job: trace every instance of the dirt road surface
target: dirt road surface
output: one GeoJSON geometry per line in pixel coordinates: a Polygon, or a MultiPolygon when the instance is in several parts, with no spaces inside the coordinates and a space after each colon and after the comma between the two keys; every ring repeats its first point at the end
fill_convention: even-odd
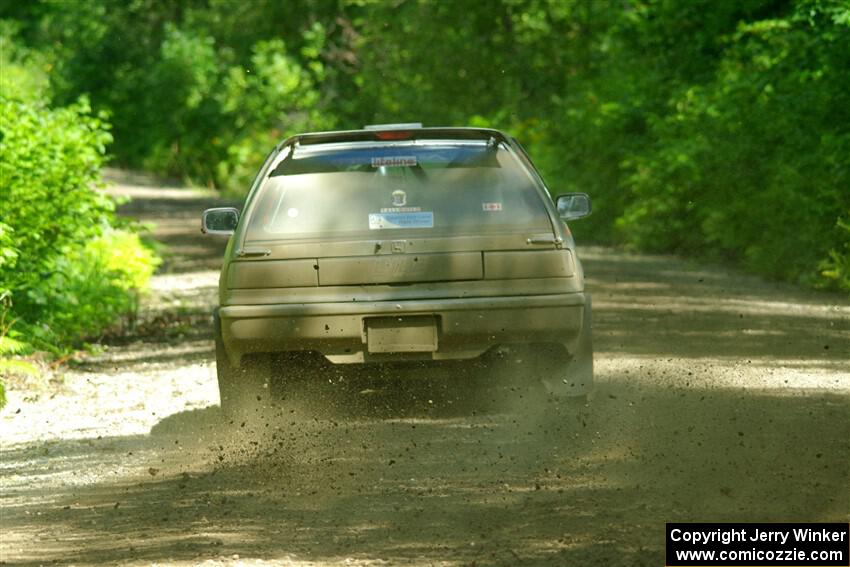
{"type": "Polygon", "coordinates": [[[481,403],[448,377],[398,376],[388,383],[323,384],[314,406],[255,430],[220,421],[209,313],[213,304],[223,241],[198,234],[199,213],[216,201],[210,193],[156,186],[142,176],[113,173],[115,192],[135,199],[123,211],[155,224],[153,233],[167,256],[135,327],[97,352],[83,356],[51,383],[14,388],[2,413],[0,560],[5,564],[166,565],[663,565],[665,521],[849,521],[850,513],[850,302],[840,296],[818,294],[671,257],[627,255],[600,248],[585,248],[582,254],[594,299],[597,389],[590,414],[580,419],[549,406],[527,407],[508,399],[496,409],[481,403]]]}

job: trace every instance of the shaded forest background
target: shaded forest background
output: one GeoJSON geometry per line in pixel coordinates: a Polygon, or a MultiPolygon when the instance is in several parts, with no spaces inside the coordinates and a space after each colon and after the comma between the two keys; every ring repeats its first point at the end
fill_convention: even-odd
{"type": "Polygon", "coordinates": [[[291,132],[356,128],[372,122],[421,121],[427,125],[485,125],[508,129],[527,146],[554,192],[585,190],[595,198],[596,216],[578,228],[588,240],[734,260],[757,272],[778,278],[850,285],[847,274],[850,203],[850,4],[846,0],[626,1],[550,0],[415,1],[311,0],[191,0],[171,3],[152,0],[92,0],[84,2],[12,2],[0,15],[22,49],[5,52],[8,59],[39,59],[51,102],[67,106],[87,94],[95,110],[108,110],[115,142],[109,149],[118,163],[241,192],[272,145],[291,132]]]}
{"type": "Polygon", "coordinates": [[[127,227],[117,235],[110,204],[87,193],[97,182],[103,160],[241,194],[270,148],[287,135],[302,131],[358,128],[367,123],[420,121],[427,125],[479,125],[508,130],[526,146],[554,193],[585,190],[594,198],[595,215],[574,227],[580,240],[735,263],[755,273],[812,286],[850,290],[850,3],[846,0],[453,0],[288,0],[160,0],[6,1],[0,3],[3,169],[0,230],[0,289],[7,315],[46,345],[72,343],[96,331],[72,325],[85,295],[68,293],[69,280],[44,280],[66,258],[88,256],[117,287],[116,313],[130,306],[119,291],[140,287],[155,263],[127,227]],[[132,270],[120,256],[109,268],[90,243],[95,238],[119,238],[126,256],[138,259],[132,270]],[[53,198],[59,209],[36,216],[32,211],[53,198]]]}

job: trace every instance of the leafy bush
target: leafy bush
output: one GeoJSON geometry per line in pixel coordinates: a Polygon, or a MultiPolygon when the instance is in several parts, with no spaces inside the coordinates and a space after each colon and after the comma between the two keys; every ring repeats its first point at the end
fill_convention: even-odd
{"type": "Polygon", "coordinates": [[[11,294],[0,292],[0,409],[6,404],[6,390],[3,378],[12,375],[18,375],[33,376],[39,374],[36,366],[28,361],[21,359],[18,355],[23,355],[31,348],[18,331],[12,328],[15,320],[7,320],[11,315],[9,307],[11,294]]]}
{"type": "Polygon", "coordinates": [[[2,183],[0,206],[4,213],[0,234],[0,292],[7,298],[2,308],[5,325],[3,336],[39,349],[58,352],[98,333],[122,314],[134,311],[137,292],[143,288],[155,265],[154,255],[144,248],[135,234],[112,230],[114,203],[100,191],[100,168],[104,160],[105,146],[111,139],[103,115],[93,116],[85,99],[68,108],[50,109],[40,102],[16,100],[0,97],[0,179],[2,183]]]}
{"type": "Polygon", "coordinates": [[[784,279],[810,279],[831,249],[837,249],[843,241],[834,224],[850,204],[850,133],[845,126],[850,122],[850,38],[845,25],[816,10],[806,10],[788,18],[744,24],[731,36],[714,80],[703,87],[690,87],[672,100],[669,114],[655,118],[651,124],[656,141],[651,149],[634,158],[628,183],[633,198],[618,223],[627,240],[642,249],[666,250],[734,259],[756,272],[784,279]]]}
{"type": "MultiPolygon", "coordinates": [[[[99,236],[109,224],[114,205],[107,197],[95,189],[106,146],[111,138],[101,117],[92,116],[85,100],[69,108],[52,110],[37,102],[26,102],[2,97],[0,101],[0,156],[0,176],[3,186],[0,201],[5,223],[11,228],[2,255],[9,260],[0,265],[0,286],[11,291],[15,314],[30,323],[42,322],[64,301],[62,288],[69,259],[91,239],[99,236]]],[[[48,330],[45,336],[62,335],[61,331],[48,330]]]]}
{"type": "Polygon", "coordinates": [[[844,243],[842,247],[830,250],[827,258],[821,262],[820,266],[821,270],[821,276],[825,279],[820,282],[820,287],[836,287],[850,292],[850,211],[849,209],[846,219],[840,219],[837,224],[838,228],[843,230],[844,234],[844,243]]]}
{"type": "Polygon", "coordinates": [[[0,81],[0,92],[8,97],[29,100],[44,99],[50,91],[50,83],[47,71],[50,67],[46,55],[36,50],[29,49],[16,40],[20,26],[16,22],[9,20],[0,20],[0,81]]]}
{"type": "Polygon", "coordinates": [[[139,293],[144,290],[157,264],[157,260],[151,251],[144,247],[136,234],[108,229],[100,236],[89,241],[81,248],[77,249],[57,260],[55,273],[45,283],[45,295],[50,297],[51,308],[42,312],[38,326],[32,327],[31,334],[47,342],[59,336],[67,343],[76,344],[87,338],[95,337],[123,315],[134,313],[138,310],[139,293]]]}

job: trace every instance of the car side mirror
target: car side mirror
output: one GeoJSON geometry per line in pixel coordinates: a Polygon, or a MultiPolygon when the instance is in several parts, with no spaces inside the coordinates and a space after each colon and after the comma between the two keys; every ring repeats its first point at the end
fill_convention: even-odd
{"type": "Polygon", "coordinates": [[[239,211],[231,207],[226,207],[222,208],[213,208],[203,211],[201,232],[207,234],[230,235],[235,231],[239,218],[239,211]]]}
{"type": "Polygon", "coordinates": [[[556,198],[556,205],[558,214],[562,220],[571,220],[585,217],[590,215],[592,210],[590,197],[585,193],[569,193],[561,195],[556,198]]]}

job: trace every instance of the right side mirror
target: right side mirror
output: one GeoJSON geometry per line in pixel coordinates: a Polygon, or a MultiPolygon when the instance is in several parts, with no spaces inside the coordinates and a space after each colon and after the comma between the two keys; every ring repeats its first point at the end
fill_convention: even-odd
{"type": "Polygon", "coordinates": [[[229,207],[223,208],[214,208],[205,210],[202,216],[202,226],[201,231],[206,234],[213,234],[228,235],[233,234],[238,223],[239,213],[237,209],[229,207]]]}
{"type": "Polygon", "coordinates": [[[591,214],[592,210],[590,197],[585,193],[570,193],[561,195],[556,198],[556,203],[557,211],[561,219],[566,220],[571,220],[585,217],[591,214]]]}

